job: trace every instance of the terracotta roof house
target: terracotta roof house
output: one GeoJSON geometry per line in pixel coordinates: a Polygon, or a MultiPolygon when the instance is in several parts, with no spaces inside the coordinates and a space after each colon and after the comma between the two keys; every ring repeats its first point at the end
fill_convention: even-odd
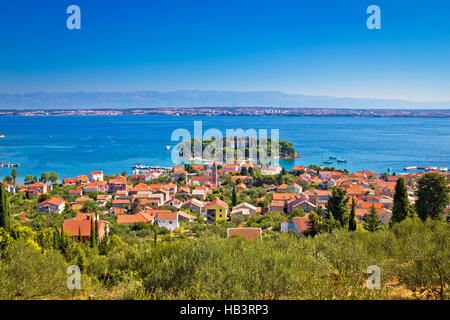
{"type": "Polygon", "coordinates": [[[79,187],[68,191],[68,194],[71,195],[79,195],[81,196],[83,194],[82,187],[79,187]]]}
{"type": "Polygon", "coordinates": [[[125,178],[121,177],[118,177],[108,180],[108,190],[111,191],[126,190],[127,188],[127,182],[125,178]]]}
{"type": "Polygon", "coordinates": [[[178,213],[169,211],[168,212],[164,212],[164,210],[159,210],[161,211],[156,214],[155,220],[155,224],[156,224],[161,227],[164,227],[171,231],[179,227],[178,213]]]}
{"type": "Polygon", "coordinates": [[[282,223],[281,226],[281,231],[283,232],[287,232],[290,230],[292,230],[296,232],[301,234],[302,233],[308,229],[308,224],[307,224],[309,217],[307,216],[303,217],[293,217],[292,222],[282,223]]]}
{"type": "Polygon", "coordinates": [[[41,202],[37,207],[37,211],[42,213],[43,212],[48,213],[53,212],[57,213],[61,213],[64,211],[65,207],[65,202],[63,199],[57,198],[51,198],[51,199],[41,202]]]}
{"type": "Polygon", "coordinates": [[[293,171],[303,171],[301,170],[305,171],[309,168],[306,168],[308,167],[302,166],[297,165],[293,167],[292,170],[293,171]]]}
{"type": "Polygon", "coordinates": [[[41,183],[37,182],[39,183],[34,183],[30,185],[27,186],[27,191],[29,196],[36,196],[38,197],[43,194],[46,194],[48,190],[47,184],[41,183]]]}
{"type": "Polygon", "coordinates": [[[143,183],[140,183],[136,185],[129,190],[129,194],[135,194],[149,192],[150,189],[148,185],[143,183]]]}
{"type": "Polygon", "coordinates": [[[99,238],[101,241],[109,231],[108,222],[101,220],[94,214],[78,214],[74,219],[70,220],[65,220],[62,227],[64,231],[69,233],[73,235],[77,241],[81,241],[85,242],[90,240],[91,231],[91,227],[95,228],[95,221],[98,221],[99,234],[99,238]],[[79,236],[81,232],[81,240],[79,236]]]}
{"type": "Polygon", "coordinates": [[[293,200],[288,203],[288,208],[287,213],[292,213],[293,209],[296,208],[302,209],[305,213],[309,213],[311,211],[316,211],[317,207],[317,206],[312,203],[308,201],[307,197],[301,197],[298,199],[293,200]]]}
{"type": "Polygon", "coordinates": [[[165,206],[169,206],[172,207],[180,209],[183,203],[183,202],[175,198],[173,198],[169,200],[164,203],[165,206]]]}
{"type": "Polygon", "coordinates": [[[223,221],[227,219],[228,209],[228,204],[222,200],[218,198],[214,199],[216,200],[210,202],[205,205],[205,207],[207,214],[207,222],[211,223],[217,221],[223,221]]]}
{"type": "Polygon", "coordinates": [[[101,171],[92,171],[90,174],[90,180],[93,181],[103,181],[103,172],[101,171]]]}
{"type": "Polygon", "coordinates": [[[112,207],[123,208],[124,208],[128,206],[129,208],[130,204],[130,200],[125,200],[125,199],[123,200],[113,200],[112,203],[112,207]]]}
{"type": "Polygon", "coordinates": [[[75,179],[73,178],[64,178],[62,181],[62,185],[65,186],[75,186],[77,183],[75,179]]]}
{"type": "Polygon", "coordinates": [[[234,236],[241,236],[250,241],[258,240],[262,240],[262,229],[260,228],[228,228],[227,231],[227,238],[230,238],[234,236]]]}
{"type": "Polygon", "coordinates": [[[71,207],[73,211],[80,211],[85,207],[81,204],[73,204],[71,207]]]}
{"type": "Polygon", "coordinates": [[[91,198],[87,197],[81,197],[77,198],[74,202],[76,204],[82,204],[87,201],[91,201],[93,202],[95,201],[91,198]]]}
{"type": "Polygon", "coordinates": [[[280,212],[284,212],[285,206],[285,202],[280,200],[271,200],[270,207],[270,211],[280,212]]]}
{"type": "Polygon", "coordinates": [[[80,184],[89,183],[89,178],[85,175],[79,175],[81,176],[77,176],[76,179],[77,183],[82,183],[80,184]]]}
{"type": "Polygon", "coordinates": [[[181,207],[184,208],[188,209],[194,213],[201,215],[205,215],[204,209],[205,205],[203,202],[194,198],[184,202],[181,207]]]}
{"type": "Polygon", "coordinates": [[[196,217],[189,214],[183,211],[179,211],[177,212],[178,214],[178,218],[181,222],[181,220],[186,220],[190,222],[193,222],[194,221],[196,217]]]}
{"type": "Polygon", "coordinates": [[[140,212],[132,215],[124,214],[118,215],[117,219],[117,223],[122,224],[131,224],[141,222],[145,223],[153,221],[154,217],[143,212],[140,212]]]}
{"type": "Polygon", "coordinates": [[[233,216],[238,215],[249,216],[253,216],[257,214],[257,208],[254,206],[248,203],[245,202],[233,207],[232,211],[230,215],[233,216]]]}

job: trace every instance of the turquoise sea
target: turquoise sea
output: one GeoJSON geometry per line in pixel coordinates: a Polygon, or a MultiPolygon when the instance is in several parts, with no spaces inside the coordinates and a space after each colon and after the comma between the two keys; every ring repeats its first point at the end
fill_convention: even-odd
{"type": "MultiPolygon", "coordinates": [[[[0,117],[0,133],[7,137],[0,139],[0,162],[9,162],[20,163],[18,170],[20,180],[28,174],[40,176],[41,172],[53,171],[59,174],[61,178],[74,176],[96,170],[103,170],[107,175],[124,171],[131,172],[131,165],[136,163],[172,166],[170,150],[166,150],[165,146],[173,146],[177,143],[171,141],[171,133],[178,128],[185,128],[194,134],[194,121],[203,121],[203,132],[210,128],[217,128],[225,134],[225,129],[279,129],[281,139],[291,142],[302,158],[280,162],[287,170],[296,165],[320,164],[331,155],[347,159],[347,163],[339,164],[334,160],[333,166],[353,171],[365,169],[384,172],[390,167],[396,172],[400,172],[404,166],[431,166],[450,167],[450,119],[434,118],[292,117],[265,117],[197,116],[133,115],[135,116],[56,116],[34,117],[6,116],[0,117]]],[[[10,174],[12,168],[0,168],[0,177],[10,174]]]]}

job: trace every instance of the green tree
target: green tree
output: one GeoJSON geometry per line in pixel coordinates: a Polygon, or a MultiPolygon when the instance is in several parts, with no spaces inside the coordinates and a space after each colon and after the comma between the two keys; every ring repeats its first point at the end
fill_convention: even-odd
{"type": "Polygon", "coordinates": [[[236,188],[233,188],[232,195],[232,205],[233,207],[237,205],[238,200],[237,199],[237,193],[236,188]]]}
{"type": "Polygon", "coordinates": [[[283,182],[283,176],[280,172],[280,174],[276,175],[276,183],[277,185],[281,185],[283,182]]]}
{"type": "Polygon", "coordinates": [[[356,219],[356,202],[355,198],[352,197],[352,207],[350,213],[349,222],[349,226],[348,230],[351,231],[355,231],[357,227],[355,217],[356,219]]]}
{"type": "Polygon", "coordinates": [[[16,168],[13,168],[11,174],[14,184],[15,187],[16,184],[16,180],[18,175],[17,170],[16,168]]]}
{"type": "Polygon", "coordinates": [[[35,176],[34,178],[32,175],[27,175],[24,180],[24,184],[27,185],[28,185],[38,182],[35,176]]]}
{"type": "Polygon", "coordinates": [[[8,184],[12,184],[13,180],[12,177],[8,176],[4,177],[3,181],[8,184]]]}
{"type": "Polygon", "coordinates": [[[94,224],[91,218],[90,223],[90,244],[91,248],[94,248],[95,244],[95,237],[94,224]]]}
{"type": "Polygon", "coordinates": [[[59,177],[59,175],[54,172],[50,172],[48,176],[48,181],[52,183],[53,184],[55,184],[57,181],[59,177]]]}
{"type": "Polygon", "coordinates": [[[41,174],[41,179],[40,177],[39,182],[46,183],[49,181],[50,174],[45,172],[44,172],[42,173],[41,174]]]}
{"type": "Polygon", "coordinates": [[[313,236],[317,234],[322,230],[323,222],[323,216],[320,215],[313,211],[311,211],[308,216],[308,219],[306,223],[307,225],[307,229],[306,234],[313,236]]]}
{"type": "Polygon", "coordinates": [[[295,209],[294,207],[289,217],[291,218],[296,217],[305,217],[305,211],[304,213],[303,209],[296,207],[295,209]]]}
{"type": "Polygon", "coordinates": [[[376,209],[372,204],[372,206],[369,212],[370,213],[365,214],[364,217],[365,222],[364,222],[363,226],[367,231],[372,232],[376,231],[379,227],[381,223],[381,221],[377,214],[376,209]]]}
{"type": "Polygon", "coordinates": [[[450,201],[449,194],[450,191],[445,178],[442,174],[436,173],[427,173],[417,181],[417,189],[416,194],[418,198],[415,204],[417,214],[424,222],[428,217],[436,220],[440,219],[444,210],[450,201]]]}
{"type": "Polygon", "coordinates": [[[98,245],[99,241],[99,230],[98,219],[95,219],[95,228],[94,232],[96,233],[94,233],[95,239],[95,245],[98,245]]]}
{"type": "Polygon", "coordinates": [[[3,184],[0,184],[0,227],[4,229],[8,232],[10,231],[11,227],[11,221],[9,204],[8,197],[7,193],[3,184]]]}
{"type": "Polygon", "coordinates": [[[336,187],[332,187],[332,196],[328,199],[327,206],[327,211],[331,213],[335,220],[339,223],[341,227],[345,227],[348,225],[349,217],[349,209],[348,205],[349,197],[346,196],[346,190],[342,188],[336,187]]]}
{"type": "Polygon", "coordinates": [[[132,204],[130,211],[131,214],[137,214],[139,211],[140,202],[140,198],[135,198],[135,199],[132,204]]]}
{"type": "Polygon", "coordinates": [[[392,214],[391,223],[397,223],[402,221],[409,216],[410,210],[410,205],[408,197],[407,188],[405,180],[403,177],[399,177],[396,184],[394,196],[394,202],[392,214]]]}

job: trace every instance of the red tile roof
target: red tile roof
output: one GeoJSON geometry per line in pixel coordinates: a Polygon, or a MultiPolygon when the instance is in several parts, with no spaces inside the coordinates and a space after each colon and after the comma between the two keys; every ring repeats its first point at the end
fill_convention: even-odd
{"type": "Polygon", "coordinates": [[[173,212],[164,210],[159,210],[161,211],[157,212],[156,219],[159,220],[177,220],[177,212],[173,212]]]}
{"type": "Polygon", "coordinates": [[[63,199],[57,198],[52,198],[50,199],[42,202],[37,206],[51,205],[58,206],[58,207],[64,203],[65,201],[63,199]]]}
{"type": "Polygon", "coordinates": [[[218,198],[216,198],[216,199],[211,202],[210,202],[206,204],[206,208],[208,208],[214,205],[215,204],[216,204],[224,208],[228,208],[228,204],[227,203],[223,201],[218,198]]]}
{"type": "Polygon", "coordinates": [[[236,235],[242,236],[248,240],[253,241],[257,239],[261,240],[262,236],[262,232],[261,228],[228,228],[227,231],[227,237],[229,238],[236,235]]]}

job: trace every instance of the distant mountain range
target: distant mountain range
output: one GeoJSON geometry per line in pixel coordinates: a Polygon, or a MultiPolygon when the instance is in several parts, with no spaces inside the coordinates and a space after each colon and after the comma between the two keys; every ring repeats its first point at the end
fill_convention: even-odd
{"type": "Polygon", "coordinates": [[[297,94],[289,94],[277,91],[244,92],[232,91],[172,91],[168,92],[156,91],[110,92],[81,92],[54,93],[40,92],[9,94],[0,94],[0,109],[79,109],[94,108],[98,109],[107,108],[147,108],[188,107],[273,107],[296,108],[347,108],[370,109],[450,109],[450,101],[432,102],[418,102],[403,100],[346,98],[323,96],[313,96],[297,94]]]}

